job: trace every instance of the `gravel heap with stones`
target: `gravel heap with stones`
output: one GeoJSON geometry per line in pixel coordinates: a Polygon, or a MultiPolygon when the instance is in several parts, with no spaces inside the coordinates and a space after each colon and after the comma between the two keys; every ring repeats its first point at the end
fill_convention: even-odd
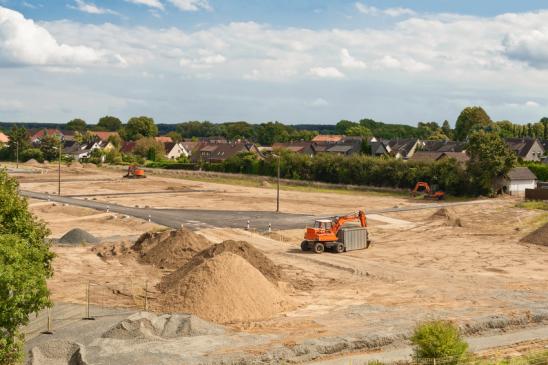
{"type": "Polygon", "coordinates": [[[431,216],[431,219],[444,219],[448,222],[445,223],[450,226],[458,227],[462,227],[464,226],[462,221],[460,217],[458,216],[454,210],[450,209],[443,207],[445,208],[441,208],[437,211],[431,216]]]}
{"type": "Polygon", "coordinates": [[[59,239],[59,243],[68,244],[82,244],[86,243],[95,244],[101,241],[96,237],[86,231],[79,228],[74,228],[68,232],[59,239]]]}
{"type": "Polygon", "coordinates": [[[219,323],[225,323],[244,322],[268,319],[290,306],[288,299],[282,292],[248,261],[242,257],[230,252],[224,252],[204,260],[191,261],[187,267],[176,275],[167,275],[157,287],[162,291],[162,301],[176,311],[191,313],[207,320],[219,323]]]}
{"type": "Polygon", "coordinates": [[[548,223],[546,223],[546,224],[521,239],[521,242],[539,245],[548,246],[548,223]]]}
{"type": "Polygon", "coordinates": [[[203,320],[191,314],[167,314],[159,315],[148,312],[141,312],[134,314],[120,322],[111,328],[102,335],[103,338],[122,339],[126,340],[137,339],[167,339],[181,337],[208,335],[216,335],[225,333],[223,327],[203,320]]]}
{"type": "Polygon", "coordinates": [[[85,351],[82,345],[71,341],[57,339],[59,340],[52,340],[44,343],[31,349],[28,363],[32,365],[86,365],[88,364],[85,359],[85,351]]]}
{"type": "Polygon", "coordinates": [[[184,228],[182,229],[169,231],[158,233],[146,233],[141,236],[132,247],[133,250],[138,252],[140,261],[146,264],[150,264],[160,268],[165,268],[174,269],[182,266],[186,263],[197,253],[210,246],[211,242],[204,237],[184,228]]]}

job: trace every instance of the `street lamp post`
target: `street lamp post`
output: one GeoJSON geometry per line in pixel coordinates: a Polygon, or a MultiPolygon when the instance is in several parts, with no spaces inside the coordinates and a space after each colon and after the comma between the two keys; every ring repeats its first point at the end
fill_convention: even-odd
{"type": "Polygon", "coordinates": [[[19,144],[17,140],[15,143],[16,143],[16,167],[18,170],[19,166],[19,157],[18,153],[19,147],[18,149],[19,144]]]}
{"type": "Polygon", "coordinates": [[[277,158],[277,201],[276,212],[279,213],[280,211],[280,162],[281,156],[279,155],[273,154],[272,156],[276,158],[277,158]]]}
{"type": "Polygon", "coordinates": [[[59,150],[58,169],[58,196],[62,195],[61,194],[61,162],[62,146],[62,142],[60,139],[59,146],[59,150]]]}

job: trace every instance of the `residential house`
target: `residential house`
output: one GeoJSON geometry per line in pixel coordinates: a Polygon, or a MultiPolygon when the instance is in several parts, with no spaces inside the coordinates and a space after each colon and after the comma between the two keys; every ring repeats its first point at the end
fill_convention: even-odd
{"type": "Polygon", "coordinates": [[[62,141],[64,139],[64,135],[60,130],[56,129],[51,129],[45,128],[39,130],[30,136],[31,143],[35,144],[39,143],[42,138],[47,135],[50,136],[57,136],[61,138],[62,141]]]}
{"type": "Polygon", "coordinates": [[[359,152],[359,150],[356,151],[353,145],[340,144],[336,144],[333,146],[329,147],[324,151],[327,153],[331,153],[341,155],[348,156],[354,153],[359,152]]]}
{"type": "MultiPolygon", "coordinates": [[[[114,146],[111,142],[98,140],[93,142],[85,143],[81,144],[73,140],[64,142],[63,152],[67,155],[71,155],[76,160],[80,160],[84,158],[90,158],[93,150],[99,149],[106,153],[114,149],[114,146]]],[[[104,156],[103,159],[104,162],[104,156]]]]}
{"type": "Polygon", "coordinates": [[[89,131],[88,133],[93,136],[96,136],[99,140],[104,141],[108,141],[111,136],[114,136],[119,137],[119,133],[118,132],[100,131],[89,131]]]}
{"type": "Polygon", "coordinates": [[[429,152],[465,152],[465,144],[466,143],[462,142],[443,140],[423,140],[425,141],[420,141],[418,150],[422,151],[429,152]]]}
{"type": "Polygon", "coordinates": [[[446,158],[451,158],[462,164],[464,164],[470,160],[470,158],[467,153],[459,152],[443,152],[440,157],[436,160],[440,160],[446,158]]]}
{"type": "Polygon", "coordinates": [[[503,179],[502,188],[501,187],[502,192],[510,193],[512,195],[524,195],[526,189],[535,189],[536,187],[537,177],[529,168],[525,167],[515,167],[510,170],[503,179]]]}
{"type": "Polygon", "coordinates": [[[5,144],[9,143],[9,137],[5,134],[2,132],[0,132],[0,144],[5,144]]]}
{"type": "Polygon", "coordinates": [[[183,144],[181,143],[169,142],[164,142],[164,147],[166,155],[165,155],[168,159],[175,160],[179,158],[179,157],[183,155],[187,157],[191,156],[190,155],[190,152],[185,149],[183,144]]]}
{"type": "Polygon", "coordinates": [[[389,154],[386,145],[381,141],[370,139],[369,143],[370,149],[370,154],[373,156],[384,156],[389,154]]]}
{"type": "Polygon", "coordinates": [[[517,156],[524,161],[540,161],[544,154],[545,150],[541,143],[538,139],[528,138],[506,138],[505,141],[509,148],[516,153],[517,156]]]}
{"type": "Polygon", "coordinates": [[[389,153],[393,156],[398,159],[405,159],[405,160],[409,159],[413,156],[419,145],[419,140],[415,138],[408,139],[398,139],[386,141],[385,144],[389,153]]]}
{"type": "Polygon", "coordinates": [[[411,161],[432,162],[441,160],[447,158],[452,158],[463,164],[469,160],[469,156],[465,153],[461,152],[438,152],[420,151],[416,151],[413,155],[409,160],[411,161]]]}
{"type": "Polygon", "coordinates": [[[272,148],[273,151],[281,149],[287,150],[291,152],[304,154],[312,157],[315,153],[314,146],[315,145],[311,142],[300,141],[302,142],[273,143],[272,148]]]}
{"type": "Polygon", "coordinates": [[[262,156],[257,148],[254,144],[242,143],[203,143],[191,156],[191,162],[204,162],[217,163],[222,162],[229,158],[241,153],[248,152],[253,153],[262,158],[262,156]]]}
{"type": "Polygon", "coordinates": [[[159,136],[155,137],[155,140],[162,143],[173,143],[173,139],[171,137],[167,136],[159,136]]]}
{"type": "Polygon", "coordinates": [[[136,145],[136,142],[134,141],[125,141],[124,143],[123,141],[121,148],[120,147],[120,152],[124,154],[132,154],[134,149],[136,145]]]}
{"type": "Polygon", "coordinates": [[[312,140],[312,142],[322,144],[329,143],[333,144],[341,142],[344,140],[345,136],[341,135],[316,135],[312,140]]]}

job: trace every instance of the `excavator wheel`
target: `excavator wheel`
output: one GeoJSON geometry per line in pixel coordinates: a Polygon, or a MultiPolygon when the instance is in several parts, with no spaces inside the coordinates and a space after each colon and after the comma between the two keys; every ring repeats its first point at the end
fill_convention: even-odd
{"type": "Polygon", "coordinates": [[[337,253],[341,253],[345,252],[345,248],[343,243],[337,243],[334,248],[335,252],[337,253]]]}
{"type": "Polygon", "coordinates": [[[310,247],[308,243],[308,241],[302,241],[301,244],[301,250],[304,251],[310,251],[310,247]]]}
{"type": "Polygon", "coordinates": [[[325,247],[323,243],[319,242],[315,242],[313,246],[313,251],[318,254],[320,254],[324,252],[325,251],[325,247]]]}

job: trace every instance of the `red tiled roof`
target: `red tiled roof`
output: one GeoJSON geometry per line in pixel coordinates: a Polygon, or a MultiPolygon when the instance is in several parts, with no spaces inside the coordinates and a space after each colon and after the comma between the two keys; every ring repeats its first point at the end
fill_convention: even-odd
{"type": "Polygon", "coordinates": [[[173,141],[173,139],[171,137],[167,136],[157,136],[159,137],[155,137],[156,141],[163,143],[172,143],[173,141]]]}
{"type": "Polygon", "coordinates": [[[312,142],[332,142],[334,143],[342,141],[344,138],[344,136],[340,135],[316,135],[312,140],[312,142]]]}
{"type": "Polygon", "coordinates": [[[52,135],[63,136],[63,134],[60,130],[56,129],[50,129],[44,128],[35,133],[31,138],[34,140],[34,139],[38,139],[43,137],[46,135],[52,135]]]}
{"type": "Polygon", "coordinates": [[[89,133],[92,135],[96,136],[103,141],[107,141],[110,136],[117,136],[119,135],[118,132],[99,131],[90,131],[89,133]]]}
{"type": "Polygon", "coordinates": [[[9,141],[9,137],[3,133],[1,131],[0,134],[0,143],[8,143],[9,141]]]}

